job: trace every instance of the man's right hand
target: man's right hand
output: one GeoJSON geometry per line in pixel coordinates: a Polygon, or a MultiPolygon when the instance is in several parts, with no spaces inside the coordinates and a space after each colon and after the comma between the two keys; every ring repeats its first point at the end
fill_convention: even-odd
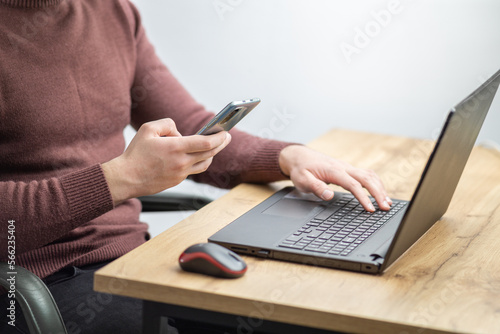
{"type": "Polygon", "coordinates": [[[177,130],[174,122],[170,119],[163,119],[143,124],[123,154],[108,162],[101,165],[109,186],[115,206],[126,199],[157,193],[178,184],[184,180],[191,174],[196,174],[206,171],[210,165],[214,156],[229,144],[231,137],[226,131],[207,136],[196,135],[183,137],[177,130]]]}

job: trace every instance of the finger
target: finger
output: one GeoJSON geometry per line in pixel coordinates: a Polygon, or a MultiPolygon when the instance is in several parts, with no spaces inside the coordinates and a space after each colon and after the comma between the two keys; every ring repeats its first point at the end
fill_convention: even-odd
{"type": "Polygon", "coordinates": [[[187,153],[191,153],[204,152],[212,150],[224,144],[228,144],[231,138],[228,132],[223,131],[216,134],[206,136],[200,135],[196,135],[184,137],[183,144],[183,150],[187,153]]]}
{"type": "Polygon", "coordinates": [[[225,148],[229,144],[231,140],[231,136],[228,135],[225,140],[222,144],[208,151],[197,152],[193,153],[189,153],[189,155],[192,159],[193,163],[194,164],[213,157],[225,148]]]}
{"type": "MultiPolygon", "coordinates": [[[[342,187],[350,192],[357,198],[360,203],[367,211],[374,212],[375,209],[370,199],[367,194],[363,188],[362,184],[354,177],[349,174],[346,170],[338,170],[331,169],[325,170],[318,174],[319,178],[325,182],[329,182],[334,183],[342,187]]],[[[355,171],[356,170],[353,166],[351,169],[355,171]]]]}
{"type": "Polygon", "coordinates": [[[364,190],[362,186],[358,183],[359,184],[355,185],[349,189],[348,190],[353,194],[363,207],[364,209],[368,211],[373,212],[375,211],[375,208],[371,201],[369,197],[364,190]]]}
{"type": "Polygon", "coordinates": [[[191,167],[189,171],[189,174],[198,174],[206,171],[212,163],[213,159],[212,157],[209,158],[198,162],[192,166],[191,167]]]}
{"type": "Polygon", "coordinates": [[[351,176],[361,183],[362,186],[367,189],[370,194],[374,197],[380,209],[385,210],[389,210],[392,202],[388,196],[384,186],[382,182],[376,173],[370,170],[356,169],[347,171],[351,176]]]}
{"type": "Polygon", "coordinates": [[[352,193],[360,203],[367,211],[374,212],[375,208],[360,182],[346,172],[346,171],[342,171],[342,172],[335,176],[336,184],[337,184],[352,193]]]}
{"type": "Polygon", "coordinates": [[[301,176],[292,176],[292,179],[295,185],[300,191],[308,193],[313,193],[318,197],[326,201],[331,200],[334,196],[334,192],[330,189],[326,183],[322,181],[317,178],[310,172],[306,170],[301,176]]]}
{"type": "Polygon", "coordinates": [[[169,118],[164,118],[166,119],[162,119],[145,123],[141,126],[138,132],[146,136],[155,137],[161,137],[170,136],[179,137],[182,135],[178,131],[175,124],[173,120],[169,118]]]}

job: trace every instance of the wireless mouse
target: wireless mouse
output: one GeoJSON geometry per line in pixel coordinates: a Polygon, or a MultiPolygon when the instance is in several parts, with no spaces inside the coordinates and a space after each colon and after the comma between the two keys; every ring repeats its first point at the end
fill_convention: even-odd
{"type": "Polygon", "coordinates": [[[246,263],[244,261],[241,257],[232,251],[220,245],[212,243],[200,243],[189,247],[180,255],[179,260],[180,267],[186,271],[204,274],[217,277],[228,278],[235,278],[243,276],[247,269],[246,263]]]}

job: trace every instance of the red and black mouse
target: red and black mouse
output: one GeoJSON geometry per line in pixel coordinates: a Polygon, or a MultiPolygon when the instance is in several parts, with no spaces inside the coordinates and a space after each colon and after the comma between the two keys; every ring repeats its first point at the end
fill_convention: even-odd
{"type": "Polygon", "coordinates": [[[204,274],[217,277],[228,278],[235,278],[243,276],[247,269],[246,263],[244,261],[241,257],[232,251],[220,245],[212,243],[200,243],[189,247],[179,256],[179,263],[182,269],[186,271],[204,274]]]}

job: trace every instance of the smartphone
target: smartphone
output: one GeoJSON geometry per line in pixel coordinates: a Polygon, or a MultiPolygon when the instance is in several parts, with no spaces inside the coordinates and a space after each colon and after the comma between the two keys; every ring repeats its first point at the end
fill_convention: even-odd
{"type": "Polygon", "coordinates": [[[222,131],[228,131],[232,128],[243,118],[251,111],[260,103],[260,98],[253,98],[251,99],[231,102],[227,105],[216,115],[203,127],[195,134],[202,135],[208,135],[216,133],[222,131]]]}

